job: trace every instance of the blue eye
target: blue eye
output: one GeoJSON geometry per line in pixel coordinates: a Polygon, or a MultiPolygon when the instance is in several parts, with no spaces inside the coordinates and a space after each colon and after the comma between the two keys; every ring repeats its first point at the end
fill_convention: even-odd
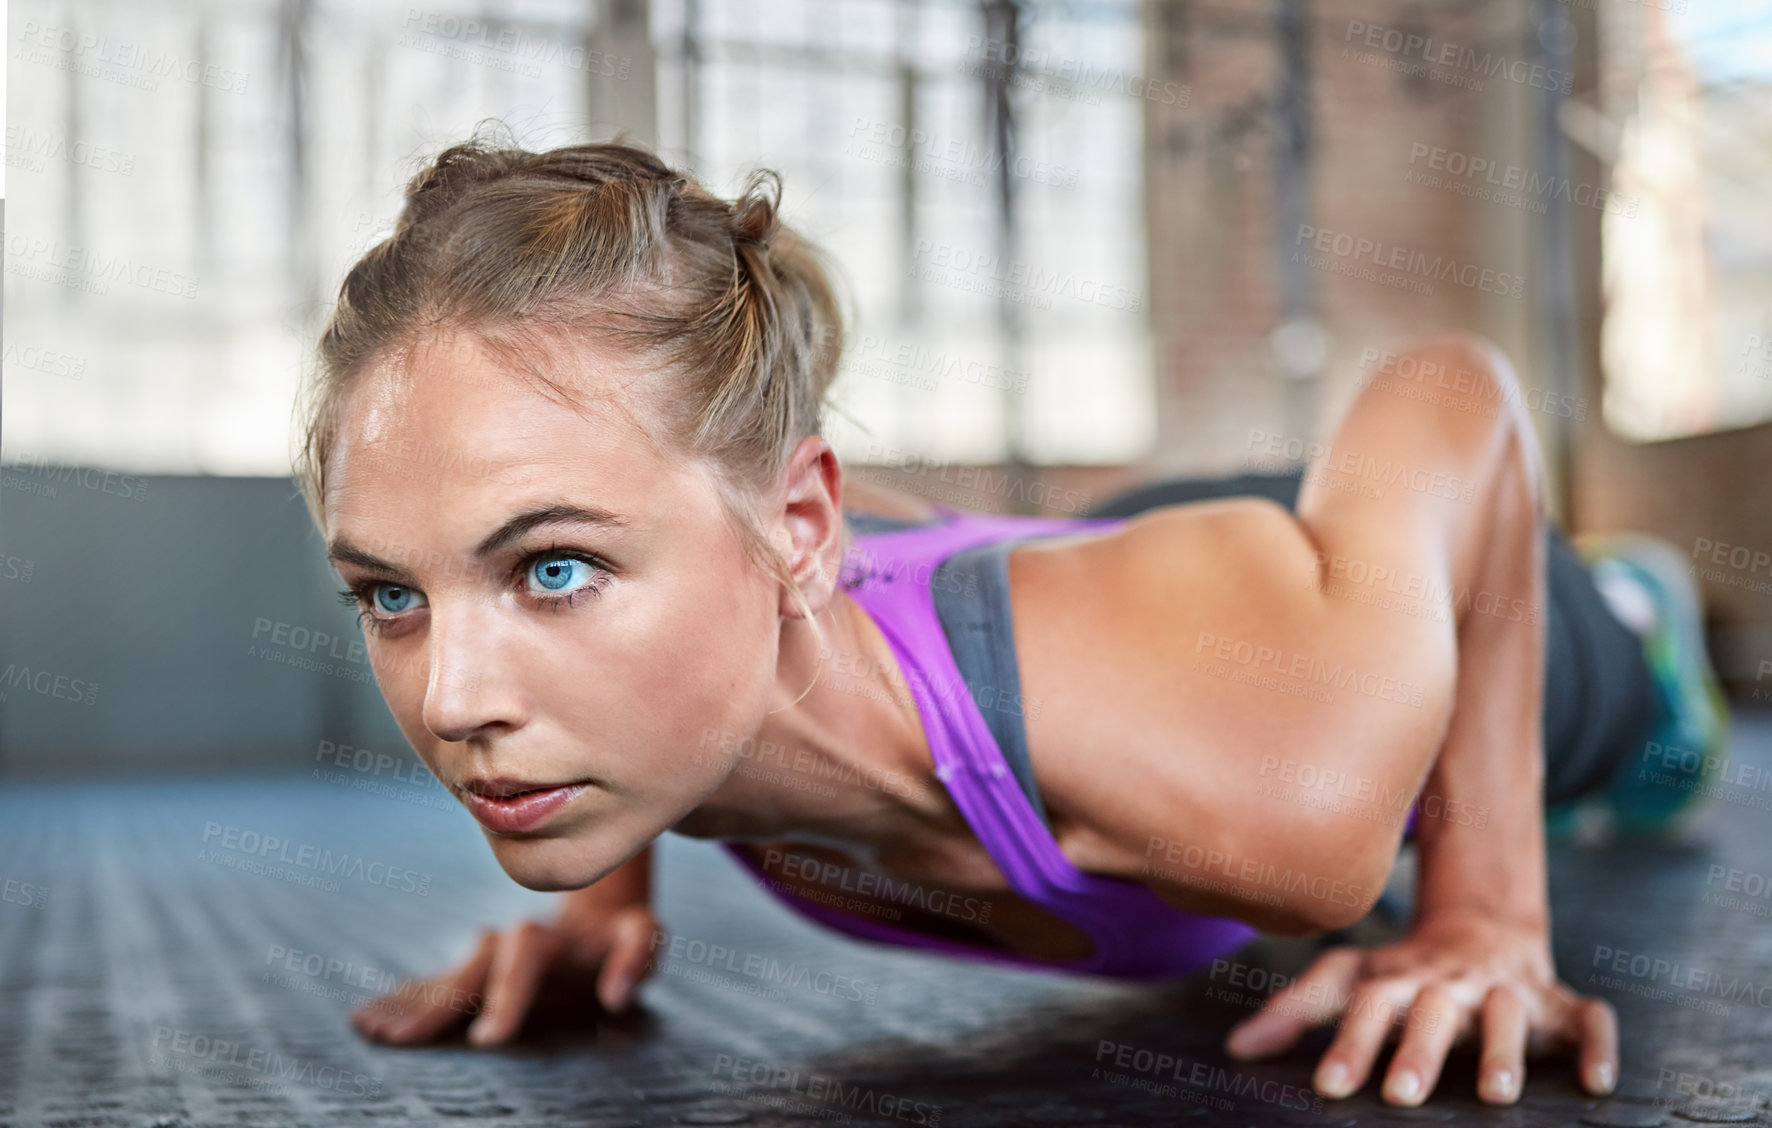
{"type": "Polygon", "coordinates": [[[424,596],[414,589],[404,586],[384,583],[375,585],[371,594],[371,601],[376,611],[392,615],[399,614],[424,603],[424,596]]]}
{"type": "Polygon", "coordinates": [[[556,594],[576,590],[589,583],[593,575],[593,567],[585,561],[570,557],[555,557],[538,558],[527,571],[530,589],[556,594]]]}

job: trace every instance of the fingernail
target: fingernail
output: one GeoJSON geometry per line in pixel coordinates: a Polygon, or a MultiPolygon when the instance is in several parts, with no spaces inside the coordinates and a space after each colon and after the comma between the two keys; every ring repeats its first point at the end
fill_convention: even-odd
{"type": "Polygon", "coordinates": [[[631,999],[633,988],[633,980],[626,976],[620,976],[613,980],[609,986],[604,1004],[605,1008],[613,1013],[620,1013],[626,1009],[631,999]]]}
{"type": "Polygon", "coordinates": [[[1345,1096],[1348,1084],[1348,1068],[1339,1061],[1333,1061],[1323,1066],[1319,1073],[1318,1082],[1318,1090],[1328,1096],[1337,1097],[1345,1096]]]}
{"type": "Polygon", "coordinates": [[[1511,1100],[1515,1094],[1515,1077],[1511,1070],[1502,1069],[1493,1071],[1488,1077],[1488,1087],[1493,1098],[1499,1100],[1511,1100]]]}
{"type": "Polygon", "coordinates": [[[1405,1070],[1392,1076],[1388,1086],[1390,1099],[1401,1101],[1411,1101],[1417,1098],[1421,1089],[1421,1079],[1412,1071],[1405,1070]]]}
{"type": "Polygon", "coordinates": [[[1615,1083],[1614,1068],[1611,1062],[1600,1062],[1589,1069],[1589,1089],[1597,1093],[1610,1093],[1615,1083]]]}
{"type": "Polygon", "coordinates": [[[1248,1028],[1244,1026],[1238,1026],[1231,1031],[1226,1041],[1225,1047],[1227,1052],[1233,1056],[1240,1058],[1246,1056],[1249,1048],[1249,1041],[1248,1028]]]}
{"type": "Polygon", "coordinates": [[[467,1032],[468,1041],[475,1045],[485,1045],[491,1040],[493,1029],[490,1023],[484,1018],[480,1018],[471,1023],[467,1032]]]}

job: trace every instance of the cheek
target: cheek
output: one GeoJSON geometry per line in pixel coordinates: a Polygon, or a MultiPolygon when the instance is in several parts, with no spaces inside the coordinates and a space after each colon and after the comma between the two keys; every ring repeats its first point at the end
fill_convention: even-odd
{"type": "Polygon", "coordinates": [[[609,754],[608,770],[630,765],[629,781],[672,779],[672,790],[705,791],[718,784],[721,762],[705,754],[714,733],[734,740],[752,734],[764,719],[775,678],[780,622],[772,585],[754,572],[710,562],[684,569],[658,584],[632,613],[608,617],[574,643],[560,639],[573,653],[554,650],[556,660],[544,664],[536,681],[527,679],[536,711],[553,714],[562,727],[609,754]]]}
{"type": "Polygon", "coordinates": [[[638,665],[645,671],[646,682],[633,700],[650,706],[646,711],[669,723],[677,740],[687,736],[698,738],[705,728],[736,729],[754,712],[759,724],[775,677],[780,622],[770,588],[744,572],[710,567],[688,571],[656,621],[656,633],[638,665]]]}

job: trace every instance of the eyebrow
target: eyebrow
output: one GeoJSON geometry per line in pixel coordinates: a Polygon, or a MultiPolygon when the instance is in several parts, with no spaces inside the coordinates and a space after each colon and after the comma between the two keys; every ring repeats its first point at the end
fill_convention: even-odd
{"type": "MultiPolygon", "coordinates": [[[[476,557],[485,558],[501,550],[538,527],[559,524],[582,524],[608,528],[626,528],[629,522],[614,513],[594,506],[559,503],[534,508],[515,514],[479,542],[474,551],[476,557]]],[[[334,563],[346,563],[403,576],[404,570],[342,539],[330,546],[327,559],[334,563]]]]}

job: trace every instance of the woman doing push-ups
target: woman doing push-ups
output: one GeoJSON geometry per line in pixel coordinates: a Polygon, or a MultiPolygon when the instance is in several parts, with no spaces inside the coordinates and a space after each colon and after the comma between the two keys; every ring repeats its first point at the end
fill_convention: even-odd
{"type": "MultiPolygon", "coordinates": [[[[1453,336],[1416,345],[1363,385],[1299,479],[1154,488],[1081,518],[990,517],[851,482],[819,428],[844,329],[820,257],[777,218],[778,182],[762,174],[728,202],[637,146],[589,143],[534,153],[478,139],[448,149],[411,181],[396,230],[351,267],[321,342],[300,470],[312,509],[363,622],[380,690],[418,756],[479,822],[501,867],[523,887],[565,892],[557,919],[484,932],[472,958],[439,980],[486,1000],[467,1034],[478,1045],[513,1037],[538,996],[581,981],[611,1010],[628,1006],[656,948],[648,851],[663,831],[716,839],[789,905],[854,936],[1024,966],[1129,978],[1187,975],[1262,931],[1299,937],[1348,927],[1374,907],[1406,837],[1418,852],[1412,920],[1400,941],[1369,949],[1334,947],[1228,1036],[1227,1052],[1250,1059],[1284,1052],[1311,1026],[1339,1023],[1313,1084],[1330,1097],[1360,1090],[1389,1038],[1401,1039],[1381,1082],[1385,1100],[1414,1105],[1431,1094],[1455,1039],[1477,1046],[1482,1100],[1517,1101],[1529,1052],[1572,1052],[1590,1093],[1610,1092],[1619,1073],[1614,1011],[1558,981],[1547,936],[1546,803],[1605,791],[1655,722],[1678,723],[1637,634],[1681,628],[1666,589],[1622,554],[1585,565],[1546,520],[1539,455],[1509,361],[1482,340],[1453,336]],[[925,895],[891,924],[820,895],[838,871],[847,893],[912,881],[925,895]]],[[[462,1017],[421,991],[358,1012],[365,1036],[400,1044],[434,1038],[462,1017]]],[[[1655,818],[1654,799],[1618,794],[1620,811],[1655,818]]]]}

